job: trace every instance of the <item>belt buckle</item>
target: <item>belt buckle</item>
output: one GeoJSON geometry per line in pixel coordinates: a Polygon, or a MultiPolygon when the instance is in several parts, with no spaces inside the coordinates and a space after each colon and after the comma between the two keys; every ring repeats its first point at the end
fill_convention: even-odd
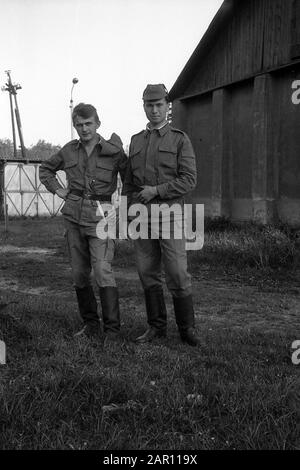
{"type": "Polygon", "coordinates": [[[96,206],[97,208],[97,201],[92,198],[93,194],[89,193],[85,193],[85,198],[89,201],[91,206],[95,208],[96,206]]]}

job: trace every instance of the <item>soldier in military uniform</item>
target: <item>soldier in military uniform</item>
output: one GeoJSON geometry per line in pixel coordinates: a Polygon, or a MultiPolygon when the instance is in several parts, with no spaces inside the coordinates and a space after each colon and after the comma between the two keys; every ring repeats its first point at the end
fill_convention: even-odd
{"type": "MultiPolygon", "coordinates": [[[[175,203],[183,207],[185,195],[194,189],[196,184],[196,168],[194,151],[187,135],[183,132],[170,126],[167,120],[167,114],[169,110],[169,103],[168,92],[163,84],[147,85],[143,94],[144,110],[149,121],[145,130],[133,136],[130,143],[129,160],[125,178],[123,194],[127,196],[129,205],[136,203],[143,203],[149,209],[155,205],[163,204],[167,209],[175,203]]],[[[135,340],[139,343],[151,342],[154,338],[166,336],[167,318],[166,308],[163,294],[161,265],[164,265],[167,286],[173,298],[175,316],[181,339],[191,345],[196,346],[199,342],[195,329],[191,282],[190,276],[187,270],[187,261],[184,232],[179,240],[174,235],[175,229],[181,221],[176,216],[172,219],[174,224],[168,240],[162,236],[163,228],[160,223],[158,231],[150,227],[150,239],[137,238],[134,242],[139,276],[144,290],[147,316],[148,328],[144,334],[135,340]]],[[[162,210],[162,220],[164,217],[164,210],[162,210]]]]}
{"type": "Polygon", "coordinates": [[[114,240],[109,238],[103,239],[98,238],[96,232],[97,223],[104,215],[100,205],[104,203],[109,211],[112,196],[117,186],[117,179],[118,171],[123,179],[127,158],[123,150],[121,139],[114,133],[108,141],[98,134],[97,130],[100,126],[100,121],[96,110],[93,105],[81,103],[74,108],[72,117],[74,126],[79,136],[79,140],[73,140],[65,145],[61,150],[41,165],[40,170],[40,179],[49,191],[66,201],[62,209],[65,221],[67,243],[71,261],[72,273],[80,314],[83,321],[83,327],[76,335],[98,336],[100,332],[100,325],[97,310],[97,304],[90,278],[92,267],[97,286],[99,289],[105,337],[113,340],[119,337],[120,319],[118,293],[111,265],[114,254],[114,240]],[[55,175],[58,170],[65,170],[68,185],[67,189],[63,188],[55,175]]]}

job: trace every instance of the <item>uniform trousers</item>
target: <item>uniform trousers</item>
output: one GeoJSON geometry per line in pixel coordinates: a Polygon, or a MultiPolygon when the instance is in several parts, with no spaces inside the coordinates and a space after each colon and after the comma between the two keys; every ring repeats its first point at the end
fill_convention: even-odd
{"type": "Polygon", "coordinates": [[[72,271],[74,286],[81,289],[91,285],[91,270],[93,270],[95,280],[98,287],[117,287],[111,265],[114,255],[115,241],[109,238],[103,239],[98,238],[96,232],[96,224],[93,226],[83,226],[65,219],[66,237],[72,271]]]}
{"type": "Polygon", "coordinates": [[[168,288],[173,297],[180,298],[189,296],[192,292],[191,277],[187,269],[187,256],[185,246],[186,242],[183,231],[180,239],[175,238],[171,225],[170,234],[166,235],[160,224],[157,230],[158,224],[149,229],[149,239],[137,238],[134,242],[138,273],[144,290],[152,289],[154,290],[162,288],[162,267],[164,267],[166,282],[168,288]]]}

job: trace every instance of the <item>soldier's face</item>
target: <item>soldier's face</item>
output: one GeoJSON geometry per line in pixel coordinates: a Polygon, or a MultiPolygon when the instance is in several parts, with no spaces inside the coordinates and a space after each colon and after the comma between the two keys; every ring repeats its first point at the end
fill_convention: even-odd
{"type": "Polygon", "coordinates": [[[153,101],[145,101],[144,104],[144,108],[146,115],[148,119],[152,125],[156,126],[164,122],[166,119],[167,114],[169,110],[169,103],[167,103],[166,99],[162,99],[153,101]]]}
{"type": "Polygon", "coordinates": [[[79,116],[76,116],[74,120],[74,126],[81,140],[82,141],[87,143],[92,140],[96,135],[97,129],[99,128],[100,124],[101,123],[97,122],[95,116],[92,116],[88,118],[83,118],[79,116]]]}

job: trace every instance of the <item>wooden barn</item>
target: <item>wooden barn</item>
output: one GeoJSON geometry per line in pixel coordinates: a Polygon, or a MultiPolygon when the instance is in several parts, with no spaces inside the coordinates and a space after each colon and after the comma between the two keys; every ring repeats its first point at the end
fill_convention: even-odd
{"type": "Polygon", "coordinates": [[[238,221],[253,220],[265,223],[280,221],[295,226],[300,226],[300,0],[225,0],[170,92],[173,109],[173,125],[186,131],[192,140],[197,157],[198,185],[192,196],[193,202],[204,203],[206,215],[215,217],[224,216],[238,221]]]}

